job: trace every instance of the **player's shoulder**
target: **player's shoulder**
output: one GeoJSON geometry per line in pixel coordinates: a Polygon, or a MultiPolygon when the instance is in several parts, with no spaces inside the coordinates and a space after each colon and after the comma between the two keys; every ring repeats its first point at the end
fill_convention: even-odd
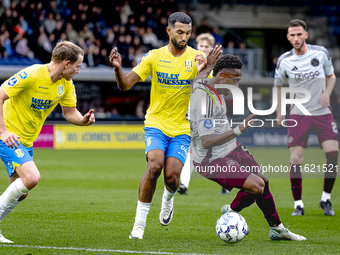
{"type": "Polygon", "coordinates": [[[279,68],[282,63],[287,60],[293,56],[294,56],[293,49],[291,50],[286,52],[281,55],[278,59],[277,64],[277,68],[279,68]]]}
{"type": "Polygon", "coordinates": [[[28,78],[28,79],[37,77],[37,76],[41,75],[41,74],[44,70],[42,69],[46,68],[45,65],[46,64],[35,64],[21,70],[17,73],[20,78],[24,80],[28,78]]]}
{"type": "Polygon", "coordinates": [[[318,53],[325,54],[328,59],[332,58],[331,57],[328,51],[324,46],[314,45],[308,45],[309,49],[314,53],[314,52],[318,53]]]}

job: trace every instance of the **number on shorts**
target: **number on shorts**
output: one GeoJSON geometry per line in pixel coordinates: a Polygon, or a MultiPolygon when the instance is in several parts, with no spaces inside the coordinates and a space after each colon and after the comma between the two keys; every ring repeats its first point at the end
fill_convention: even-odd
{"type": "Polygon", "coordinates": [[[332,127],[334,133],[338,133],[338,130],[335,122],[333,122],[331,123],[332,127]]]}
{"type": "Polygon", "coordinates": [[[243,145],[241,147],[243,151],[248,153],[248,154],[252,156],[251,152],[243,145]]]}

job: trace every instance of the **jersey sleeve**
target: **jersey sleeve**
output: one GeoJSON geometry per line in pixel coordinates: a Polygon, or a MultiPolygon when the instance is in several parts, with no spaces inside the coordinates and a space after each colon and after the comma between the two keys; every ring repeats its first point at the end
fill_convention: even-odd
{"type": "Polygon", "coordinates": [[[76,107],[77,103],[76,93],[74,84],[72,80],[71,80],[68,85],[64,94],[64,95],[60,101],[60,105],[62,106],[69,107],[76,107]]]}
{"type": "Polygon", "coordinates": [[[149,52],[145,54],[136,67],[135,67],[131,70],[133,71],[139,76],[142,81],[145,81],[146,78],[151,75],[152,71],[152,65],[153,55],[153,51],[149,51],[149,52]]]}
{"type": "Polygon", "coordinates": [[[7,95],[9,97],[13,97],[19,94],[23,91],[31,86],[32,77],[30,76],[33,76],[26,71],[20,71],[20,72],[11,77],[3,83],[2,84],[1,86],[4,91],[7,95]]]}
{"type": "Polygon", "coordinates": [[[192,96],[193,97],[190,103],[190,121],[193,121],[197,123],[197,131],[200,137],[205,135],[214,134],[215,130],[214,125],[214,119],[212,115],[213,111],[213,105],[214,103],[212,99],[208,94],[206,96],[202,93],[193,93],[192,96]]]}
{"type": "Polygon", "coordinates": [[[281,86],[285,84],[287,81],[287,75],[283,67],[283,63],[281,63],[275,70],[274,84],[277,86],[281,86]]]}
{"type": "Polygon", "coordinates": [[[326,52],[323,66],[325,71],[326,76],[331,76],[329,75],[333,74],[334,70],[331,59],[331,57],[326,48],[324,48],[325,54],[326,52]]]}

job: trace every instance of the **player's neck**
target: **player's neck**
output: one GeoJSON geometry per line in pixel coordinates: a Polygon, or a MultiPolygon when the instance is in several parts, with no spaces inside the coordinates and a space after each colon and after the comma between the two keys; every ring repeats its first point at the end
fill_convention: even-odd
{"type": "Polygon", "coordinates": [[[62,74],[61,73],[62,67],[59,66],[59,65],[52,62],[50,62],[47,67],[48,67],[48,71],[50,76],[53,83],[61,79],[62,78],[62,74]]]}
{"type": "Polygon", "coordinates": [[[306,43],[304,43],[303,47],[302,47],[299,49],[294,49],[295,54],[298,55],[303,55],[308,51],[308,47],[306,43]]]}
{"type": "Polygon", "coordinates": [[[169,43],[168,48],[169,52],[175,57],[179,57],[186,51],[187,47],[187,46],[182,50],[180,50],[176,49],[172,43],[169,43]]]}

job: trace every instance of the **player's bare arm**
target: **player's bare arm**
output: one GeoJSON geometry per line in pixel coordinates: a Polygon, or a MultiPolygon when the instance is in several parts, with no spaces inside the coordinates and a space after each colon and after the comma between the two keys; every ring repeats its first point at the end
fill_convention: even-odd
{"type": "Polygon", "coordinates": [[[201,70],[194,80],[194,84],[195,83],[197,79],[203,79],[207,78],[214,66],[219,57],[223,51],[222,49],[221,51],[222,46],[220,45],[216,45],[210,52],[208,56],[207,55],[206,64],[203,70],[201,70]]]}
{"type": "Polygon", "coordinates": [[[13,146],[17,149],[20,144],[19,138],[21,137],[12,133],[8,132],[6,127],[3,115],[3,102],[9,98],[2,88],[0,86],[0,132],[1,140],[5,143],[7,147],[9,147],[13,148],[13,146]]]}
{"type": "Polygon", "coordinates": [[[326,107],[329,106],[330,102],[330,95],[331,95],[335,85],[336,79],[336,77],[334,73],[329,76],[328,75],[326,80],[327,82],[327,87],[325,91],[321,94],[319,101],[321,103],[322,107],[326,107]]]}
{"type": "Polygon", "coordinates": [[[87,112],[84,116],[75,108],[77,107],[62,107],[63,113],[67,121],[75,125],[83,126],[87,126],[91,125],[96,122],[95,121],[94,110],[92,109],[87,112]]]}
{"type": "MultiPolygon", "coordinates": [[[[207,149],[212,148],[210,147],[221,145],[235,138],[238,135],[233,131],[235,130],[230,130],[226,132],[221,134],[214,134],[201,136],[201,141],[204,148],[207,149]]],[[[238,126],[240,132],[243,133],[257,120],[253,120],[253,118],[257,115],[253,114],[250,114],[244,121],[244,125],[243,123],[238,126]]]]}
{"type": "Polygon", "coordinates": [[[136,73],[132,71],[126,75],[124,73],[122,69],[121,64],[122,61],[121,56],[118,52],[116,47],[114,47],[111,52],[110,55],[110,61],[114,67],[117,84],[120,90],[124,91],[128,90],[140,80],[140,78],[136,73]]]}
{"type": "Polygon", "coordinates": [[[278,86],[274,85],[275,88],[277,88],[277,107],[276,111],[277,115],[276,117],[277,121],[277,124],[281,126],[283,124],[281,124],[284,119],[285,119],[285,115],[282,115],[281,106],[281,86],[278,86]]]}

